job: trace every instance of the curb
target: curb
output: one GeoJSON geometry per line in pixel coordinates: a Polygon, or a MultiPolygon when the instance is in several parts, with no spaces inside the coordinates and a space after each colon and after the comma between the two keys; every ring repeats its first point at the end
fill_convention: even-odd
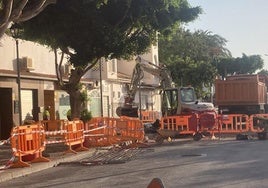
{"type": "Polygon", "coordinates": [[[50,168],[57,166],[59,163],[64,162],[70,162],[83,159],[84,158],[91,156],[95,150],[96,149],[89,149],[89,151],[86,151],[80,152],[76,154],[66,154],[62,156],[53,159],[49,159],[52,161],[47,162],[33,163],[32,162],[30,167],[18,168],[12,168],[1,171],[0,172],[0,183],[6,181],[33,173],[37,172],[50,168]]]}

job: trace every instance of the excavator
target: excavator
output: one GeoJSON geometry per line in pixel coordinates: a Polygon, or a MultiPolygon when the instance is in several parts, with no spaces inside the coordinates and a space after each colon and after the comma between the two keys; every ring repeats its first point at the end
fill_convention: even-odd
{"type": "Polygon", "coordinates": [[[135,95],[136,95],[140,82],[144,77],[144,72],[147,72],[153,75],[158,77],[160,80],[160,84],[156,88],[156,89],[160,88],[159,89],[163,90],[167,88],[171,88],[172,86],[172,81],[171,77],[168,72],[167,68],[163,65],[159,66],[156,65],[151,62],[145,60],[138,56],[135,61],[136,61],[136,64],[133,71],[132,76],[131,82],[127,89],[127,93],[124,99],[124,105],[120,107],[117,108],[116,112],[118,116],[138,117],[138,106],[134,104],[135,95]]]}
{"type": "Polygon", "coordinates": [[[168,70],[166,66],[162,65],[158,66],[149,61],[145,60],[139,56],[136,59],[136,64],[133,71],[132,76],[131,82],[128,88],[127,93],[125,97],[124,105],[117,108],[116,112],[118,116],[138,117],[138,106],[134,104],[135,96],[140,82],[144,76],[144,71],[158,77],[160,80],[159,86],[155,89],[160,89],[162,94],[162,98],[161,105],[162,116],[172,116],[186,114],[196,113],[200,113],[206,111],[210,111],[214,110],[214,104],[210,103],[199,102],[196,98],[195,92],[193,87],[183,87],[175,88],[168,70]]]}

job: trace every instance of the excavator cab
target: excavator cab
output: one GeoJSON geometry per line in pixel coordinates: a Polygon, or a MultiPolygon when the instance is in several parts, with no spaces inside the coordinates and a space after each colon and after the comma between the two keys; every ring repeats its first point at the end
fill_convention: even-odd
{"type": "Polygon", "coordinates": [[[195,92],[193,87],[181,87],[179,88],[172,88],[166,89],[163,91],[162,100],[162,115],[165,116],[169,116],[185,114],[200,113],[206,111],[212,111],[214,110],[214,106],[210,103],[199,102],[196,97],[195,92]]]}
{"type": "Polygon", "coordinates": [[[196,102],[196,97],[194,89],[191,87],[181,87],[179,90],[179,92],[182,103],[191,103],[196,102]]]}
{"type": "Polygon", "coordinates": [[[162,116],[169,116],[176,115],[178,110],[178,93],[179,93],[178,89],[174,88],[170,88],[172,89],[166,89],[163,91],[162,100],[162,116]]]}

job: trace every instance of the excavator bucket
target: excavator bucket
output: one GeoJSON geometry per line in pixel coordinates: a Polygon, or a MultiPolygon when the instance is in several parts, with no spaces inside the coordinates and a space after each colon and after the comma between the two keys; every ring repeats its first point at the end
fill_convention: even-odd
{"type": "Polygon", "coordinates": [[[116,109],[116,113],[119,117],[121,116],[136,117],[138,117],[138,107],[119,107],[116,109]]]}

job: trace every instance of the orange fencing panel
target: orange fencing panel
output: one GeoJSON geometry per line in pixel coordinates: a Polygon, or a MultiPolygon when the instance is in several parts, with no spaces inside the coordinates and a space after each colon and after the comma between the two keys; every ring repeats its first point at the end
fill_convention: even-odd
{"type": "Polygon", "coordinates": [[[227,115],[220,115],[219,120],[220,118],[219,132],[225,134],[223,133],[232,134],[242,133],[250,131],[249,120],[249,119],[248,115],[242,114],[229,114],[227,115]]]}
{"type": "Polygon", "coordinates": [[[65,136],[65,141],[66,145],[70,148],[65,152],[69,153],[67,152],[76,153],[74,154],[78,153],[75,151],[84,151],[89,149],[83,146],[84,138],[84,123],[80,120],[76,120],[74,121],[68,121],[67,125],[66,123],[65,126],[65,131],[66,129],[65,136]],[[78,146],[74,151],[72,148],[72,146],[78,146]]]}
{"type": "Polygon", "coordinates": [[[180,134],[193,134],[196,130],[196,126],[192,126],[193,122],[191,125],[191,116],[189,115],[182,115],[178,116],[173,116],[165,117],[161,118],[161,126],[159,131],[158,131],[162,136],[167,137],[172,137],[177,136],[180,134]]]}
{"type": "Polygon", "coordinates": [[[144,123],[152,123],[156,121],[156,119],[160,119],[161,117],[160,113],[161,115],[161,113],[157,111],[143,111],[145,110],[141,111],[141,121],[144,123]]]}
{"type": "Polygon", "coordinates": [[[135,142],[139,141],[139,142],[143,141],[144,137],[144,131],[142,122],[139,119],[135,118],[124,117],[118,118],[112,118],[104,117],[102,118],[93,118],[88,122],[87,123],[85,127],[85,138],[88,145],[95,146],[107,146],[115,144],[121,144],[119,143],[130,141],[135,142]]]}
{"type": "Polygon", "coordinates": [[[55,143],[59,143],[60,141],[58,140],[61,140],[61,142],[64,142],[64,137],[65,129],[64,131],[65,124],[68,122],[65,120],[43,120],[45,121],[41,121],[41,122],[44,126],[47,142],[47,144],[55,143]]]}
{"type": "Polygon", "coordinates": [[[19,159],[11,164],[11,168],[24,167],[26,167],[31,166],[30,165],[22,160],[22,157],[25,156],[34,155],[34,159],[30,161],[33,162],[47,162],[50,160],[42,156],[42,153],[45,149],[45,139],[44,128],[39,122],[38,124],[34,124],[25,126],[20,126],[14,127],[11,133],[11,146],[13,151],[13,155],[19,159]]]}
{"type": "Polygon", "coordinates": [[[199,118],[199,127],[200,125],[199,130],[202,132],[210,132],[217,131],[219,129],[218,124],[218,116],[216,112],[208,112],[200,114],[198,118],[199,118]]]}
{"type": "Polygon", "coordinates": [[[85,129],[84,133],[85,139],[85,145],[96,146],[109,146],[115,143],[113,141],[112,139],[115,135],[115,123],[114,118],[109,118],[105,117],[103,118],[97,117],[99,118],[93,118],[85,124],[85,129]]]}
{"type": "Polygon", "coordinates": [[[254,132],[259,133],[264,131],[268,131],[268,114],[254,114],[250,116],[249,121],[251,131],[254,132]]]}
{"type": "Polygon", "coordinates": [[[119,129],[122,133],[122,139],[128,141],[137,141],[142,142],[144,139],[144,129],[142,121],[136,118],[126,117],[121,117],[117,122],[116,127],[118,131],[119,129]]]}

